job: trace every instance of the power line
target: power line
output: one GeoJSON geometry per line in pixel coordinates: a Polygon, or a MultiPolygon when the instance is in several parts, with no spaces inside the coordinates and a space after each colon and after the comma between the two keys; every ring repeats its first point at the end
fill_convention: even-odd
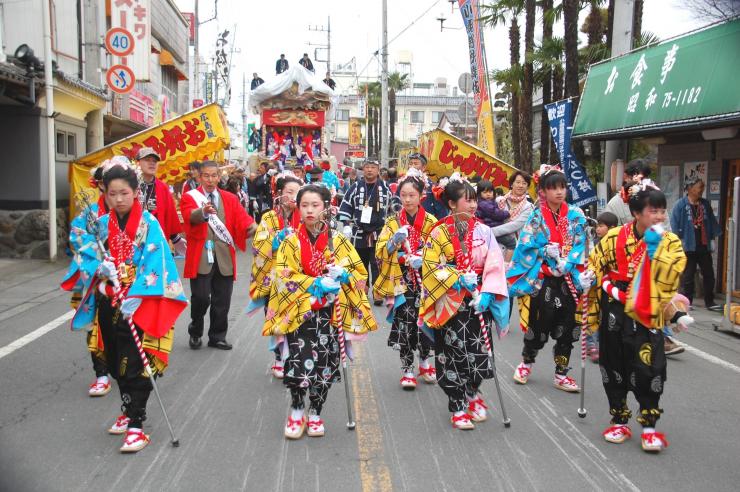
{"type": "Polygon", "coordinates": [[[385,46],[375,51],[370,57],[367,63],[363,69],[355,76],[358,78],[364,73],[372,62],[374,58],[378,56],[382,48],[387,48],[391,43],[397,39],[403,34],[418,21],[426,15],[433,8],[438,4],[440,0],[435,0],[427,9],[409,24],[405,27],[395,36],[391,40],[387,42],[385,46]]]}

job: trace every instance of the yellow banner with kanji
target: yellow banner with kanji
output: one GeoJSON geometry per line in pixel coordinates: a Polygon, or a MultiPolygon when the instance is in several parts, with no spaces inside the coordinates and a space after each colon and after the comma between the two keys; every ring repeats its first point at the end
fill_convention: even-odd
{"type": "MultiPolygon", "coordinates": [[[[432,180],[436,182],[442,177],[458,172],[469,178],[478,176],[493,183],[494,188],[499,187],[508,190],[509,186],[508,182],[510,175],[519,170],[497,158],[478,147],[472,145],[440,129],[436,129],[419,136],[419,151],[428,159],[426,172],[432,180]]],[[[535,194],[534,182],[530,186],[530,193],[534,198],[535,194]]]]}
{"type": "Polygon", "coordinates": [[[115,155],[125,155],[133,161],[138,151],[143,147],[151,147],[157,151],[161,158],[158,170],[158,178],[171,185],[187,179],[187,167],[190,162],[209,159],[219,161],[223,160],[223,150],[229,146],[230,142],[227,120],[221,108],[215,102],[201,107],[104,147],[72,162],[70,168],[70,203],[73,208],[74,198],[79,191],[89,186],[90,169],[115,155]]]}
{"type": "Polygon", "coordinates": [[[496,155],[496,151],[493,120],[493,113],[490,98],[486,97],[486,99],[481,102],[481,106],[478,118],[478,146],[490,155],[496,155]]]}

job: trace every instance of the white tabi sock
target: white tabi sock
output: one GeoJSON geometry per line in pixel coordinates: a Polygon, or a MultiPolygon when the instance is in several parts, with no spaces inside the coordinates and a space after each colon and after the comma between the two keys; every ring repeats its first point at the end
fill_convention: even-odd
{"type": "Polygon", "coordinates": [[[105,376],[98,377],[96,380],[97,383],[102,384],[108,384],[109,382],[109,378],[106,374],[105,376]]]}
{"type": "Polygon", "coordinates": [[[291,408],[291,419],[298,421],[300,421],[303,417],[304,413],[304,409],[297,409],[291,408]]]}
{"type": "Polygon", "coordinates": [[[643,427],[643,433],[653,433],[655,432],[655,428],[651,427],[643,427]]]}

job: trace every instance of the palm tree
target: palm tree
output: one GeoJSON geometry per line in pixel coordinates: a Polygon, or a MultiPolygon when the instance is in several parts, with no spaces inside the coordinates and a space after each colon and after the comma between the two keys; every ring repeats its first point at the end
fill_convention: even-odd
{"type": "MultiPolygon", "coordinates": [[[[495,26],[505,24],[509,20],[510,64],[510,68],[513,73],[519,74],[520,60],[520,32],[518,22],[518,17],[524,9],[524,0],[496,0],[492,3],[487,5],[481,5],[481,12],[486,13],[479,18],[479,22],[483,25],[495,26]]],[[[515,166],[521,166],[520,131],[520,101],[521,85],[519,81],[512,79],[505,90],[514,92],[509,92],[512,124],[512,143],[515,166]]]]}
{"type": "Polygon", "coordinates": [[[536,6],[535,0],[525,0],[525,31],[524,36],[525,52],[525,56],[523,76],[523,87],[521,103],[520,134],[520,148],[521,168],[526,171],[531,171],[533,165],[532,152],[532,120],[533,76],[533,64],[531,60],[531,56],[534,50],[534,37],[536,6]]]}
{"type": "MultiPolygon", "coordinates": [[[[551,134],[548,120],[545,116],[545,105],[552,103],[552,66],[543,64],[541,68],[542,72],[539,76],[542,90],[542,113],[540,129],[540,163],[550,162],[551,134]]],[[[542,0],[541,7],[543,12],[542,31],[542,46],[546,45],[552,39],[553,31],[553,19],[548,14],[553,8],[553,0],[542,0]]],[[[539,77],[535,75],[535,81],[539,77]]],[[[534,62],[534,51],[532,57],[534,62]]]]}
{"type": "MultiPolygon", "coordinates": [[[[564,41],[565,53],[565,98],[572,98],[572,114],[576,114],[579,101],[578,97],[580,93],[579,86],[579,63],[578,40],[578,19],[580,8],[580,0],[563,0],[564,41]]],[[[582,142],[578,141],[573,144],[573,150],[578,159],[583,163],[583,146],[582,142]]]]}
{"type": "Polygon", "coordinates": [[[405,90],[409,85],[408,74],[403,74],[396,72],[388,74],[389,101],[390,123],[390,142],[389,155],[394,158],[395,154],[395,134],[396,112],[396,93],[405,90]]]}
{"type": "Polygon", "coordinates": [[[367,134],[366,138],[368,145],[368,157],[377,155],[379,148],[376,137],[378,130],[379,119],[377,116],[381,103],[381,94],[380,96],[381,85],[379,81],[361,83],[358,88],[360,96],[363,97],[367,94],[368,127],[366,130],[367,134]]]}
{"type": "MultiPolygon", "coordinates": [[[[564,51],[564,43],[562,37],[550,37],[549,39],[545,39],[532,56],[535,68],[535,82],[544,87],[550,83],[549,91],[543,90],[543,109],[545,104],[562,99],[563,95],[564,69],[563,55],[564,51]]],[[[548,149],[541,153],[541,162],[557,163],[560,159],[552,146],[549,122],[543,110],[541,129],[541,142],[545,142],[545,146],[541,145],[541,149],[548,149]]]]}

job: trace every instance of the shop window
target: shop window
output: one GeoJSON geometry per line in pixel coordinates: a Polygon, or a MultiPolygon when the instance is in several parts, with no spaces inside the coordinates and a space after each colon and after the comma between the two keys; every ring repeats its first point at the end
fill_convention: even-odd
{"type": "Polygon", "coordinates": [[[77,157],[76,134],[72,132],[62,131],[56,131],[56,151],[57,159],[63,160],[77,157]]]}
{"type": "Polygon", "coordinates": [[[56,134],[56,153],[60,156],[66,156],[66,136],[65,132],[57,131],[56,134]]]}
{"type": "Polygon", "coordinates": [[[67,155],[73,157],[77,157],[76,146],[76,134],[75,134],[69,133],[71,134],[67,134],[67,155]]]}

